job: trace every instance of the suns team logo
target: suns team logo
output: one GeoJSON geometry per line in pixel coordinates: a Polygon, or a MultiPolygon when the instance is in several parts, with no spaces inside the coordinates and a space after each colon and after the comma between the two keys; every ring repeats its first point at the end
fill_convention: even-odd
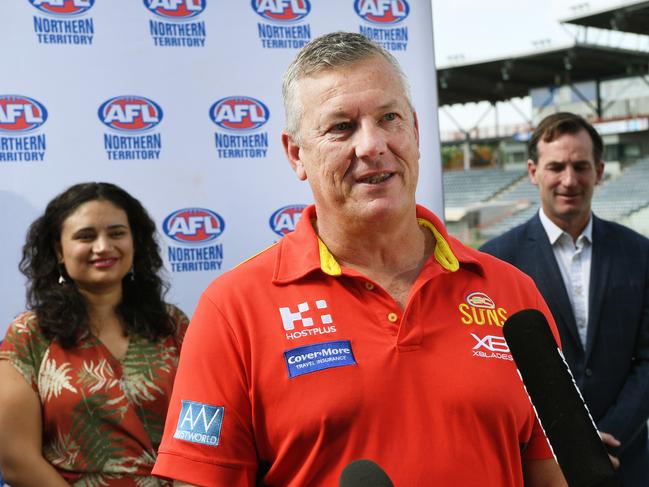
{"type": "Polygon", "coordinates": [[[47,119],[48,113],[44,105],[33,98],[19,95],[0,95],[0,132],[11,134],[23,133],[32,131],[43,125],[47,119]]]}
{"type": "Polygon", "coordinates": [[[67,17],[79,15],[85,13],[93,7],[95,0],[29,0],[30,4],[43,13],[67,17]]]}
{"type": "Polygon", "coordinates": [[[463,324],[468,325],[475,325],[482,326],[486,325],[502,327],[508,316],[508,312],[503,307],[497,307],[493,299],[483,292],[471,292],[466,296],[464,301],[457,306],[460,313],[460,319],[463,324]]]}
{"type": "Polygon", "coordinates": [[[396,24],[403,21],[408,17],[410,10],[410,6],[406,0],[355,0],[354,5],[354,9],[359,16],[366,21],[371,23],[385,26],[396,24]]]}
{"type": "Polygon", "coordinates": [[[186,20],[191,19],[199,15],[205,10],[206,4],[206,0],[144,0],[144,4],[146,8],[156,15],[167,20],[186,20]]]}

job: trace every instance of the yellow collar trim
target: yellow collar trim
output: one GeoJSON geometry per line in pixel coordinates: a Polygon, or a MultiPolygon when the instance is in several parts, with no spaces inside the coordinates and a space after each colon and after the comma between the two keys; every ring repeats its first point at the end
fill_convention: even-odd
{"type": "MultiPolygon", "coordinates": [[[[453,253],[450,247],[445,239],[437,230],[432,223],[422,218],[417,219],[419,225],[424,227],[431,231],[436,241],[434,252],[434,256],[437,262],[447,271],[454,272],[459,269],[459,262],[453,253]]],[[[318,239],[319,253],[321,266],[321,270],[326,274],[333,276],[338,276],[342,275],[341,267],[334,257],[319,237],[318,239]]]]}
{"type": "Polygon", "coordinates": [[[437,262],[446,270],[452,272],[456,272],[459,268],[459,261],[453,253],[449,245],[442,235],[437,230],[432,223],[422,218],[418,218],[417,220],[420,226],[422,226],[430,230],[434,235],[436,242],[434,252],[434,256],[437,262]]]}
{"type": "Polygon", "coordinates": [[[342,271],[339,264],[319,237],[318,238],[319,253],[320,257],[321,269],[325,274],[332,276],[338,276],[342,275],[342,271]]]}

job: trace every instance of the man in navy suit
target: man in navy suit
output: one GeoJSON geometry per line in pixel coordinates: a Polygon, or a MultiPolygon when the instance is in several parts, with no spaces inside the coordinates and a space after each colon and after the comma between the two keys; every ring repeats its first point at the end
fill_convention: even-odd
{"type": "Polygon", "coordinates": [[[593,127],[581,117],[566,112],[550,115],[541,121],[529,142],[528,172],[532,183],[539,187],[542,208],[532,219],[485,244],[481,249],[514,265],[532,277],[547,302],[559,329],[564,355],[615,464],[619,466],[624,486],[649,486],[649,444],[647,426],[649,415],[649,240],[624,226],[597,218],[591,211],[591,201],[595,186],[601,181],[604,169],[602,139],[593,127]]]}

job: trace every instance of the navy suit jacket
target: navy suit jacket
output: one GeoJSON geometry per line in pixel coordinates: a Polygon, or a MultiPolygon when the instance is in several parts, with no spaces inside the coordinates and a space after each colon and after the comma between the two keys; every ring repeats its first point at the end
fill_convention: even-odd
{"type": "Polygon", "coordinates": [[[482,250],[510,263],[532,277],[551,310],[560,334],[563,353],[599,430],[612,434],[623,443],[615,453],[620,456],[622,477],[625,486],[649,486],[649,445],[647,426],[649,415],[649,239],[621,225],[593,217],[593,242],[590,279],[587,342],[585,350],[581,343],[569,298],[548,238],[537,213],[531,220],[482,245],[482,250]]]}

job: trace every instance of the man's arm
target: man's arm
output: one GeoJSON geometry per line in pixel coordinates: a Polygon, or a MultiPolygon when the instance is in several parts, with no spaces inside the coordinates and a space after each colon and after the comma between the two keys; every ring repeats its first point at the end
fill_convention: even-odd
{"type": "Polygon", "coordinates": [[[526,487],[569,487],[557,462],[553,458],[540,460],[528,460],[523,462],[523,468],[524,482],[526,487]]]}
{"type": "MultiPolygon", "coordinates": [[[[642,302],[637,304],[641,307],[639,330],[638,331],[633,364],[629,375],[614,404],[598,422],[598,429],[613,434],[622,444],[618,452],[622,452],[644,426],[649,418],[649,260],[647,260],[644,276],[642,302]]],[[[649,245],[642,248],[649,253],[649,245]]]]}

